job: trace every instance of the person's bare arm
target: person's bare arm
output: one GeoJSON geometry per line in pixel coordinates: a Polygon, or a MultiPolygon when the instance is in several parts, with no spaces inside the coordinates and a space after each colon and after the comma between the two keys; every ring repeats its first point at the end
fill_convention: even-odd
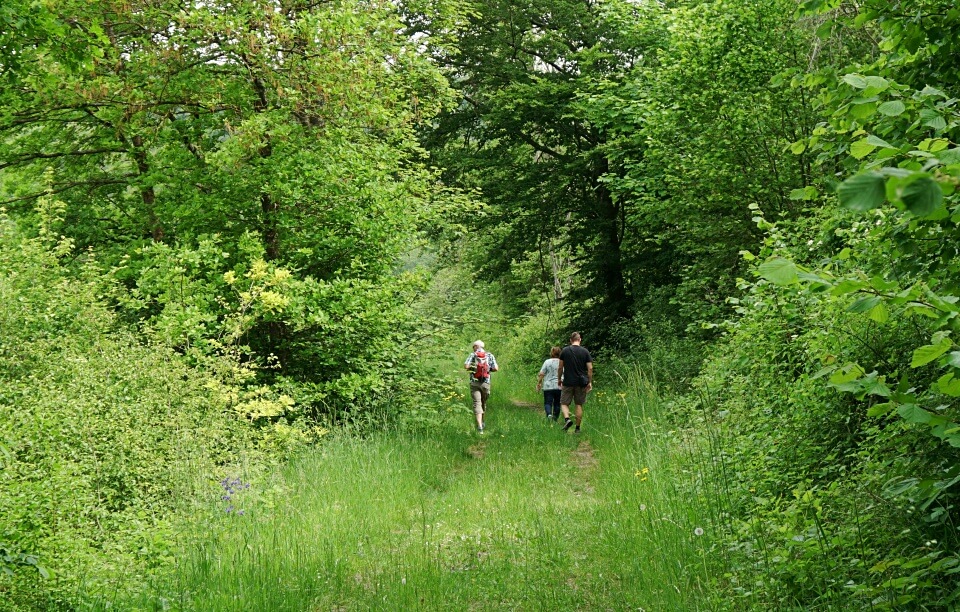
{"type": "Polygon", "coordinates": [[[558,370],[558,386],[562,386],[563,373],[564,369],[564,364],[563,360],[557,360],[559,361],[558,370]]]}
{"type": "Polygon", "coordinates": [[[588,383],[587,388],[589,391],[592,387],[593,371],[593,366],[592,362],[587,362],[588,379],[588,383]]]}

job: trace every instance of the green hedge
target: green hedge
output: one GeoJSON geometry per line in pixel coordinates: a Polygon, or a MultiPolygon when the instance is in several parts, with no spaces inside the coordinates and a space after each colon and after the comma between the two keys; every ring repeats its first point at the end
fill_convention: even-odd
{"type": "Polygon", "coordinates": [[[119,326],[110,311],[97,300],[98,286],[90,264],[83,280],[71,280],[43,241],[23,238],[9,220],[0,216],[0,498],[0,610],[73,609],[80,591],[107,593],[134,587],[173,559],[178,527],[198,489],[214,490],[216,481],[242,460],[240,449],[250,448],[251,430],[227,411],[223,393],[215,393],[211,378],[185,365],[180,356],[167,349],[142,345],[134,335],[119,326]]]}

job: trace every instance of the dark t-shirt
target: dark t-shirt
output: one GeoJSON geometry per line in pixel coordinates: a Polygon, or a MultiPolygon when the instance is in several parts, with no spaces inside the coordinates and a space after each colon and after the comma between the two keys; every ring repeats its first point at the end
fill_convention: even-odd
{"type": "Polygon", "coordinates": [[[587,364],[592,362],[592,357],[587,349],[578,345],[569,345],[562,350],[559,358],[564,364],[562,385],[572,387],[586,387],[589,383],[587,364]]]}

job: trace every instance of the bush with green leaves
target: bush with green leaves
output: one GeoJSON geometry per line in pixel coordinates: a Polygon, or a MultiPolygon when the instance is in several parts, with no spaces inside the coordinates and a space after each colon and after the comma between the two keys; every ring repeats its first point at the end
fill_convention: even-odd
{"type": "Polygon", "coordinates": [[[937,600],[949,595],[949,587],[925,579],[893,585],[906,576],[900,569],[903,564],[942,561],[941,571],[955,566],[956,535],[929,521],[917,502],[899,495],[893,484],[914,473],[923,473],[941,460],[927,450],[924,433],[899,422],[875,423],[855,398],[830,387],[830,363],[853,361],[869,362],[906,355],[919,332],[908,322],[882,329],[873,321],[845,310],[844,304],[816,293],[799,298],[762,280],[751,285],[738,307],[742,314],[730,327],[728,337],[719,345],[696,383],[702,390],[691,416],[711,442],[703,460],[713,480],[718,530],[726,535],[715,551],[730,576],[734,594],[764,605],[832,605],[836,607],[900,602],[937,600]]]}
{"type": "Polygon", "coordinates": [[[952,337],[958,332],[960,204],[955,188],[960,181],[958,88],[942,49],[958,47],[960,13],[947,1],[866,2],[854,8],[816,0],[801,4],[801,14],[823,20],[818,33],[855,32],[850,49],[869,39],[877,42],[858,63],[809,71],[791,80],[822,118],[809,135],[789,147],[812,162],[811,183],[790,196],[824,206],[805,209],[805,218],[792,223],[778,217],[772,224],[755,205],[754,220],[767,236],[757,253],[742,252],[754,265],[755,280],[740,280],[741,295],[732,299],[738,314],[698,382],[708,392],[687,406],[697,406],[696,419],[713,435],[708,463],[723,501],[716,518],[727,530],[725,561],[733,592],[767,605],[845,607],[870,605],[878,609],[952,608],[960,597],[958,539],[955,527],[960,439],[960,351],[952,337]]]}
{"type": "Polygon", "coordinates": [[[0,598],[3,609],[71,609],[80,590],[90,588],[107,592],[132,588],[172,562],[184,509],[197,492],[245,462],[256,462],[254,431],[229,411],[223,381],[190,367],[181,356],[161,344],[144,345],[95,297],[102,285],[88,263],[86,279],[71,278],[61,266],[51,236],[26,240],[6,216],[0,219],[0,502],[0,598]]]}

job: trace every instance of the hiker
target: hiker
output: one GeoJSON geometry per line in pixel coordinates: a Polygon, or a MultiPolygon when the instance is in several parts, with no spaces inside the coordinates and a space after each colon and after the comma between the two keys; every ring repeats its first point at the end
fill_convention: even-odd
{"type": "Polygon", "coordinates": [[[574,423],[570,418],[569,408],[572,401],[576,405],[575,424],[575,433],[580,433],[583,413],[583,406],[588,392],[592,390],[593,368],[592,358],[588,350],[580,345],[582,336],[577,332],[573,332],[570,336],[570,344],[563,348],[559,356],[558,378],[562,387],[560,406],[565,422],[563,429],[568,430],[574,423]]]}
{"type": "Polygon", "coordinates": [[[473,351],[464,363],[464,368],[470,372],[470,384],[471,394],[478,433],[483,434],[484,428],[486,406],[490,391],[490,380],[492,372],[498,371],[498,365],[493,354],[485,351],[483,341],[477,339],[473,344],[473,351]]]}
{"type": "Polygon", "coordinates": [[[538,381],[536,385],[537,390],[543,392],[544,402],[544,410],[548,419],[558,420],[561,411],[560,406],[560,400],[561,392],[558,379],[559,357],[561,352],[560,347],[553,346],[550,351],[550,357],[544,361],[542,366],[538,374],[538,381]]]}

